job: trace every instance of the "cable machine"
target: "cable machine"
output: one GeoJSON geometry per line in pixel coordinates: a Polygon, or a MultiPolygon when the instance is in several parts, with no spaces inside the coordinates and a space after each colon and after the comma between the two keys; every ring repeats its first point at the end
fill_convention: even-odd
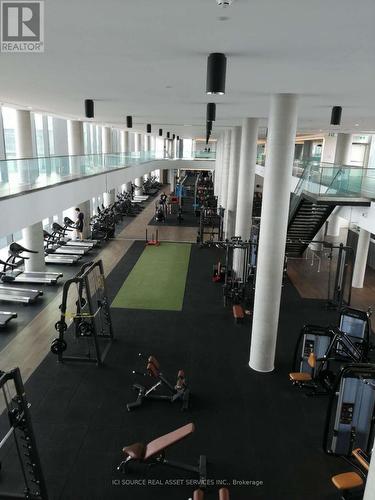
{"type": "Polygon", "coordinates": [[[219,242],[223,240],[223,231],[224,215],[225,209],[221,206],[218,208],[206,207],[202,207],[200,211],[200,220],[199,229],[197,237],[197,243],[200,243],[200,248],[212,246],[219,242]],[[208,236],[208,240],[205,241],[205,236],[208,236]]]}
{"type": "Polygon", "coordinates": [[[0,492],[0,498],[5,500],[10,499],[48,500],[48,496],[44,477],[34,434],[29,409],[30,406],[26,398],[25,391],[19,368],[16,368],[8,372],[0,372],[0,386],[4,397],[9,424],[9,428],[5,435],[0,442],[1,449],[13,435],[16,449],[16,454],[20,464],[24,486],[24,493],[0,492]],[[12,384],[11,388],[8,384],[12,384]]]}
{"type": "Polygon", "coordinates": [[[60,308],[61,313],[60,320],[56,323],[55,327],[59,334],[58,338],[54,339],[51,345],[51,351],[58,356],[58,362],[70,361],[89,362],[101,365],[110,347],[114,337],[110,312],[110,305],[105,280],[103,264],[101,260],[95,262],[87,262],[76,276],[66,281],[63,288],[62,301],[60,308]],[[65,335],[69,332],[75,342],[73,348],[74,353],[68,356],[64,354],[68,346],[65,335]],[[83,341],[88,351],[83,355],[76,352],[83,341]],[[68,330],[68,319],[73,320],[73,329],[68,330]],[[75,310],[70,313],[69,308],[75,299],[75,310]],[[105,347],[102,346],[100,341],[105,341],[105,347]]]}

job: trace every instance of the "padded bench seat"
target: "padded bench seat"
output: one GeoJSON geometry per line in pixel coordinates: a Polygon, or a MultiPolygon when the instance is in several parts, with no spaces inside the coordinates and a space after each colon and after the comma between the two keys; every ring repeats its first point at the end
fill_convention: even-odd
{"type": "Polygon", "coordinates": [[[242,306],[237,304],[235,305],[233,305],[232,309],[234,318],[237,323],[243,320],[245,316],[245,314],[242,306]]]}
{"type": "Polygon", "coordinates": [[[296,382],[305,382],[310,381],[312,380],[312,376],[308,373],[304,372],[293,372],[288,374],[291,381],[296,382]]]}
{"type": "Polygon", "coordinates": [[[359,487],[363,485],[363,481],[359,474],[355,472],[347,472],[336,475],[331,478],[332,482],[337,489],[341,491],[349,490],[355,488],[359,487]]]}
{"type": "Polygon", "coordinates": [[[137,460],[145,461],[167,449],[169,447],[183,439],[194,432],[195,428],[193,423],[189,423],[189,424],[158,438],[145,445],[142,443],[136,443],[129,446],[126,446],[122,449],[125,455],[137,460]]]}

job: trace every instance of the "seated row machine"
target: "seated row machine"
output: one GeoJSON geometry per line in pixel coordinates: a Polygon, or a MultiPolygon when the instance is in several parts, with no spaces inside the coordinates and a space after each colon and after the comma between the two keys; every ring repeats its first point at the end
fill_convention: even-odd
{"type": "Polygon", "coordinates": [[[138,392],[136,401],[127,404],[128,412],[142,405],[144,401],[148,399],[152,400],[165,401],[171,403],[178,401],[182,402],[182,411],[187,410],[189,406],[190,390],[187,384],[184,371],[180,369],[177,374],[176,384],[174,385],[169,381],[166,378],[160,370],[160,364],[157,359],[153,356],[146,357],[139,353],[139,357],[146,359],[146,373],[135,371],[134,369],[132,373],[143,376],[148,376],[157,381],[155,384],[148,388],[140,384],[134,384],[133,389],[138,392]],[[165,387],[169,394],[154,394],[159,387],[165,387]]]}
{"type": "Polygon", "coordinates": [[[199,456],[199,466],[193,466],[178,462],[167,460],[166,455],[166,450],[172,446],[185,438],[194,432],[195,428],[194,423],[190,423],[158,438],[146,444],[138,442],[123,448],[123,452],[126,458],[117,466],[117,470],[125,473],[130,463],[136,462],[150,466],[157,465],[164,465],[198,474],[201,484],[204,484],[207,478],[207,461],[204,455],[199,456]]]}

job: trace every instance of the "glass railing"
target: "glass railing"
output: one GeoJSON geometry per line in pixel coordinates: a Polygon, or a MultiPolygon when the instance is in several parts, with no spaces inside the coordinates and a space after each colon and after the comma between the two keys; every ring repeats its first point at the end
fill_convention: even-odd
{"type": "MultiPolygon", "coordinates": [[[[300,164],[297,169],[301,169],[299,177],[300,178],[292,197],[290,214],[292,214],[298,204],[300,196],[304,193],[327,197],[354,198],[366,198],[375,200],[375,169],[331,164],[327,163],[307,162],[302,168],[300,164]]],[[[297,175],[294,171],[293,175],[297,175]]]]}
{"type": "Polygon", "coordinates": [[[199,159],[214,160],[216,157],[216,152],[215,152],[196,151],[193,154],[194,159],[199,159]]]}
{"type": "MultiPolygon", "coordinates": [[[[19,194],[28,191],[43,188],[65,182],[76,180],[80,178],[101,174],[117,169],[129,167],[155,160],[170,159],[163,155],[157,155],[153,152],[139,152],[137,153],[128,153],[96,154],[77,156],[59,156],[42,158],[20,159],[12,159],[0,161],[0,198],[6,196],[19,194]]],[[[195,156],[181,158],[184,160],[194,160],[195,156]]]]}

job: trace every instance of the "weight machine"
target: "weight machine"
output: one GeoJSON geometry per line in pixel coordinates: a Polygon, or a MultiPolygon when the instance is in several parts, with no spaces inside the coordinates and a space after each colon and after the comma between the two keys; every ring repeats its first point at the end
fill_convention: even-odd
{"type": "Polygon", "coordinates": [[[223,240],[223,231],[224,215],[225,209],[221,206],[217,208],[206,207],[202,207],[200,211],[200,220],[198,233],[197,238],[197,243],[200,243],[200,248],[212,246],[219,242],[223,240]],[[209,239],[205,242],[205,236],[207,235],[209,239]]]}
{"type": "Polygon", "coordinates": [[[323,448],[326,453],[349,459],[353,451],[358,448],[370,454],[374,440],[375,378],[375,364],[351,364],[344,367],[337,378],[332,391],[327,411],[323,440],[323,448]]]}
{"type": "Polygon", "coordinates": [[[327,306],[331,309],[340,309],[345,305],[350,305],[351,299],[352,280],[354,265],[354,253],[353,248],[342,244],[336,246],[326,242],[324,242],[324,247],[329,249],[329,253],[328,257],[329,261],[328,278],[328,283],[327,306]],[[332,269],[334,250],[338,250],[336,268],[332,269]]]}
{"type": "Polygon", "coordinates": [[[59,334],[58,338],[54,339],[51,345],[51,351],[58,356],[58,362],[71,361],[88,362],[95,363],[101,366],[114,338],[110,310],[109,300],[105,280],[103,264],[101,260],[95,262],[87,262],[76,276],[66,281],[63,288],[62,301],[60,308],[61,313],[60,320],[54,325],[59,334]],[[81,344],[84,340],[88,350],[85,355],[77,354],[67,356],[64,354],[68,346],[66,339],[69,318],[73,321],[73,329],[70,333],[76,344],[81,344]],[[72,312],[68,311],[75,299],[75,310],[72,312]],[[100,341],[105,341],[105,346],[103,350],[100,341]]]}
{"type": "Polygon", "coordinates": [[[0,442],[1,449],[11,437],[13,434],[16,452],[20,465],[24,485],[24,489],[23,493],[0,492],[0,498],[5,500],[10,499],[48,500],[48,495],[35,438],[32,425],[29,409],[30,405],[26,399],[25,390],[19,368],[16,368],[8,372],[0,372],[0,386],[4,397],[9,424],[9,428],[5,435],[0,442]],[[11,387],[8,386],[12,383],[11,387]]]}
{"type": "Polygon", "coordinates": [[[370,322],[370,313],[346,307],[341,310],[337,327],[313,325],[305,325],[302,329],[296,344],[293,361],[293,370],[290,374],[290,378],[295,385],[313,390],[315,395],[321,395],[331,392],[336,375],[345,363],[367,363],[369,351],[371,347],[370,340],[371,327],[370,322]],[[310,361],[313,354],[314,362],[310,361]]]}

